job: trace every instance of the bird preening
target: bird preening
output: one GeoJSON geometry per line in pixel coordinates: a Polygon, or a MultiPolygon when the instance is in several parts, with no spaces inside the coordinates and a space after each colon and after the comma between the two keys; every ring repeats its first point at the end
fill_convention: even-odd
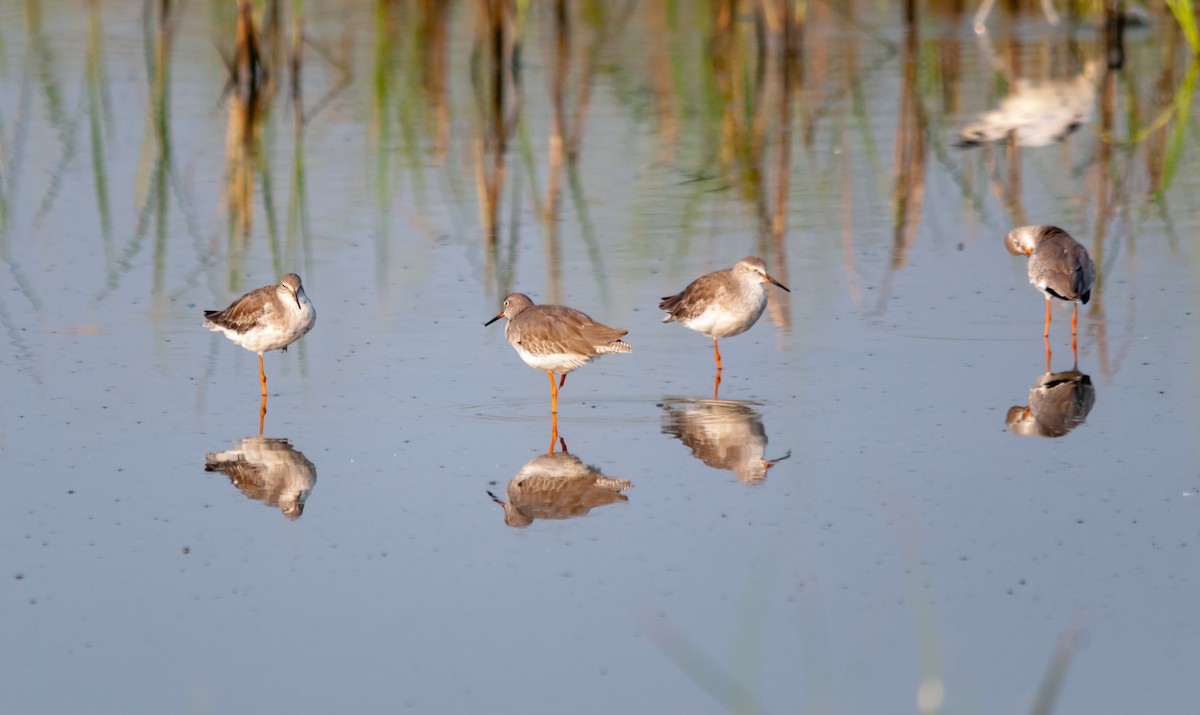
{"type": "Polygon", "coordinates": [[[1048,336],[1051,319],[1051,299],[1073,303],[1072,335],[1076,335],[1078,305],[1089,301],[1095,278],[1095,266],[1086,249],[1062,229],[1055,226],[1045,225],[1031,225],[1012,229],[1005,238],[1005,246],[1011,254],[1028,256],[1027,269],[1030,283],[1044,293],[1046,300],[1046,311],[1044,337],[1048,336]]]}

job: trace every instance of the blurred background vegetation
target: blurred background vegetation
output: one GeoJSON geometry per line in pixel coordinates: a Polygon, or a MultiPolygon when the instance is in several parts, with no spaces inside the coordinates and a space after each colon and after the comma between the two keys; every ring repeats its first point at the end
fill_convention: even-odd
{"type": "MultiPolygon", "coordinates": [[[[519,211],[533,212],[546,255],[549,300],[559,300],[563,230],[582,239],[597,274],[605,270],[582,155],[607,151],[603,118],[593,112],[597,85],[653,137],[654,159],[690,187],[677,194],[673,221],[686,229],[699,223],[714,190],[756,227],[756,251],[786,269],[787,231],[799,196],[836,212],[854,300],[863,300],[853,265],[857,183],[867,180],[890,207],[890,271],[903,267],[922,219],[931,169],[951,175],[963,204],[981,213],[993,195],[1012,224],[1030,221],[1022,196],[1023,148],[1064,142],[1085,125],[1090,143],[1063,160],[1089,187],[1091,237],[1101,253],[1114,216],[1145,199],[1168,217],[1164,198],[1196,127],[1192,115],[1199,43],[1191,0],[1157,2],[1016,0],[993,8],[952,0],[920,2],[646,1],[389,0],[335,3],[149,0],[138,7],[93,0],[65,36],[46,27],[75,12],[74,4],[28,0],[5,11],[21,21],[0,25],[0,71],[18,88],[0,108],[0,247],[8,245],[17,195],[37,205],[34,223],[64,201],[56,175],[87,157],[110,289],[149,238],[156,256],[165,256],[174,205],[194,245],[212,242],[173,156],[176,77],[182,39],[208,41],[224,67],[224,86],[211,92],[226,117],[223,212],[227,241],[204,250],[197,272],[222,259],[233,291],[255,226],[264,231],[276,273],[312,262],[307,127],[349,102],[364,124],[380,271],[394,252],[388,216],[397,209],[397,190],[411,191],[413,220],[431,230],[422,206],[443,203],[470,206],[486,251],[489,289],[502,294],[510,285],[519,211]],[[127,99],[114,106],[108,54],[131,39],[127,18],[139,16],[145,87],[144,128],[137,177],[114,176],[110,145],[121,124],[133,121],[127,99]],[[45,114],[57,163],[48,181],[27,177],[24,141],[37,114],[45,114]],[[113,236],[113,181],[136,180],[134,235],[113,236]],[[63,60],[64,45],[85,47],[82,84],[63,60]],[[870,175],[854,178],[852,161],[866,162],[870,175]]],[[[160,257],[154,287],[163,289],[163,261],[160,257]]]]}

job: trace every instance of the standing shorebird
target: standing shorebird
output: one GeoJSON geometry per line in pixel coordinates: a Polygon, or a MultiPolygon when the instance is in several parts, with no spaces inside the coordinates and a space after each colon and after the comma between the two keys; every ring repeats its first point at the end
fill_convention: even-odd
{"type": "Polygon", "coordinates": [[[552,397],[552,414],[556,415],[558,390],[565,382],[566,374],[582,366],[595,357],[610,353],[627,353],[633,349],[630,345],[620,340],[628,331],[606,326],[595,321],[581,311],[561,305],[535,305],[529,297],[520,293],[511,293],[504,298],[502,311],[483,325],[489,325],[503,317],[508,319],[505,331],[505,337],[525,363],[531,367],[548,372],[552,397]],[[561,375],[561,380],[556,383],[555,374],[561,375]]]}
{"type": "Polygon", "coordinates": [[[715,271],[694,280],[680,293],[662,298],[659,307],[667,313],[662,322],[679,322],[690,329],[712,338],[718,374],[722,369],[717,339],[739,335],[755,324],[765,309],[767,298],[763,283],[772,283],[787,292],[791,290],[768,275],[762,258],[751,256],[740,260],[732,268],[715,271]]]}
{"type": "Polygon", "coordinates": [[[293,272],[283,276],[279,285],[265,286],[246,293],[222,311],[205,311],[204,327],[215,332],[222,332],[236,344],[258,354],[260,369],[260,379],[264,401],[267,394],[267,384],[263,362],[263,352],[279,349],[285,351],[287,347],[311,330],[315,322],[315,310],[305,293],[299,276],[293,272]]]}
{"type": "Polygon", "coordinates": [[[1086,249],[1059,227],[1044,225],[1031,225],[1012,229],[1005,238],[1005,247],[1010,253],[1028,256],[1028,274],[1030,283],[1043,292],[1046,298],[1046,316],[1043,336],[1047,339],[1051,320],[1051,297],[1073,303],[1072,328],[1072,338],[1076,336],[1078,303],[1088,303],[1095,278],[1095,266],[1086,249]]]}

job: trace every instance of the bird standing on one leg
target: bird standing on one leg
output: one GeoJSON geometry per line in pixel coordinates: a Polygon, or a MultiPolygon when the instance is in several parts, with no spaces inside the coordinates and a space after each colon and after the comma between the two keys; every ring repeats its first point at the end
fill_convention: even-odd
{"type": "Polygon", "coordinates": [[[1010,253],[1028,256],[1027,269],[1030,283],[1043,292],[1046,298],[1046,316],[1043,336],[1047,338],[1051,319],[1051,298],[1073,303],[1072,328],[1073,345],[1076,337],[1078,304],[1088,302],[1095,279],[1095,266],[1086,249],[1063,230],[1055,226],[1043,225],[1031,225],[1012,229],[1005,238],[1005,247],[1010,253]]]}
{"type": "Polygon", "coordinates": [[[263,352],[277,349],[286,351],[287,347],[311,330],[315,322],[315,310],[305,293],[299,275],[288,272],[278,285],[265,286],[246,293],[222,311],[204,310],[205,320],[203,325],[211,331],[222,332],[234,343],[258,354],[262,395],[267,396],[267,385],[263,360],[263,352]]]}
{"type": "Polygon", "coordinates": [[[505,337],[525,363],[531,367],[548,372],[552,401],[552,414],[557,415],[557,391],[565,381],[566,374],[582,366],[595,357],[610,353],[627,353],[633,349],[630,345],[620,340],[628,331],[609,327],[595,321],[580,311],[566,306],[549,304],[535,305],[529,297],[520,293],[511,293],[504,298],[502,311],[483,325],[489,325],[503,317],[509,319],[505,331],[505,337]],[[561,375],[561,381],[556,384],[555,374],[561,375]]]}
{"type": "Polygon", "coordinates": [[[712,338],[718,375],[722,368],[717,339],[739,335],[755,324],[765,309],[767,298],[763,283],[772,283],[787,292],[791,291],[766,273],[765,264],[761,258],[750,256],[740,260],[731,268],[708,273],[691,282],[682,292],[662,299],[658,306],[667,313],[662,322],[679,322],[690,329],[712,338]]]}

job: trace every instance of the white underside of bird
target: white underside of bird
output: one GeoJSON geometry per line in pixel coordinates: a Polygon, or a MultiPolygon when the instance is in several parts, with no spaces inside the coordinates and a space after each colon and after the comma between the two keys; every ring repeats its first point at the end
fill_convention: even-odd
{"type": "Polygon", "coordinates": [[[586,364],[592,358],[583,355],[568,353],[535,354],[525,350],[519,345],[513,345],[514,349],[522,360],[532,368],[557,374],[564,374],[572,371],[586,364]]]}
{"type": "MultiPolygon", "coordinates": [[[[680,321],[685,327],[710,337],[719,338],[731,337],[745,332],[757,322],[767,305],[767,295],[762,283],[757,281],[752,283],[741,283],[740,300],[731,302],[717,301],[710,303],[708,308],[695,317],[680,321]],[[747,311],[729,311],[726,306],[731,304],[748,307],[747,311]]],[[[668,315],[663,322],[678,320],[668,315]]]]}
{"type": "Polygon", "coordinates": [[[262,320],[253,328],[244,332],[218,325],[205,319],[203,326],[212,331],[222,333],[237,345],[256,353],[285,348],[306,334],[315,325],[315,310],[305,294],[301,293],[299,297],[299,306],[292,300],[280,301],[287,314],[287,319],[281,322],[273,320],[262,320]]]}

